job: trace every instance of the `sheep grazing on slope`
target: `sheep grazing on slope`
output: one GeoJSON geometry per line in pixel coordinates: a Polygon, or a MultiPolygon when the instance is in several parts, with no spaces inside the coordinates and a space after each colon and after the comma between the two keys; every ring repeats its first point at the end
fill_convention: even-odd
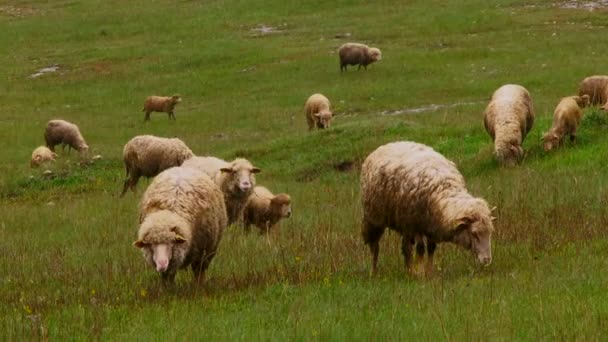
{"type": "Polygon", "coordinates": [[[174,109],[176,105],[182,101],[181,96],[177,95],[174,95],[169,97],[157,96],[151,96],[147,97],[144,103],[143,111],[145,112],[145,117],[144,121],[150,121],[150,112],[167,112],[169,119],[173,118],[175,121],[174,109]]]}
{"type": "Polygon", "coordinates": [[[55,161],[57,154],[53,152],[45,146],[38,146],[33,152],[31,157],[30,166],[31,168],[35,168],[46,162],[55,161]]]}
{"type": "Polygon", "coordinates": [[[312,130],[315,126],[320,129],[329,128],[333,115],[330,108],[330,103],[327,97],[321,94],[312,94],[307,100],[305,104],[305,109],[306,119],[308,124],[309,130],[312,130]]]}
{"type": "Polygon", "coordinates": [[[358,65],[358,69],[359,71],[362,65],[366,70],[368,65],[381,60],[381,52],[378,48],[368,47],[367,45],[356,43],[346,43],[341,46],[338,52],[340,60],[340,68],[341,72],[346,71],[348,65],[358,65]]]}
{"type": "Polygon", "coordinates": [[[523,158],[523,151],[522,144],[526,136],[532,128],[534,121],[534,113],[532,100],[528,91],[523,87],[519,85],[508,84],[502,86],[495,91],[484,113],[484,125],[486,130],[492,138],[495,144],[494,153],[500,164],[506,166],[512,166],[520,162],[523,158]]]}
{"type": "MultiPolygon", "coordinates": [[[[365,243],[369,245],[372,256],[372,273],[376,274],[379,249],[379,241],[387,227],[400,233],[402,237],[402,251],[407,269],[412,273],[412,250],[415,242],[422,243],[422,237],[427,239],[427,273],[431,272],[436,244],[440,242],[451,242],[473,251],[479,262],[488,266],[491,262],[491,235],[493,231],[491,212],[485,200],[471,196],[465,186],[465,181],[453,163],[428,146],[412,142],[397,142],[384,145],[378,148],[365,159],[361,172],[361,193],[363,209],[362,234],[365,243]]],[[[417,245],[418,265],[424,256],[424,246],[417,245]]]]}
{"type": "Polygon", "coordinates": [[[284,193],[273,195],[267,188],[260,186],[256,186],[250,196],[245,206],[243,218],[246,231],[249,231],[249,227],[252,223],[260,229],[260,233],[268,233],[278,222],[282,218],[287,218],[291,216],[291,199],[289,195],[284,193]]]}
{"type": "Polygon", "coordinates": [[[581,96],[572,96],[562,98],[554,112],[553,121],[553,125],[550,131],[546,132],[543,137],[544,147],[544,151],[549,151],[563,144],[563,140],[566,135],[569,135],[572,142],[575,142],[576,138],[576,131],[581,119],[583,115],[582,109],[589,105],[590,101],[589,95],[585,95],[581,96]]]}
{"type": "Polygon", "coordinates": [[[179,166],[186,160],[192,157],[193,153],[184,142],[176,138],[163,138],[149,135],[135,136],[124,146],[123,153],[123,160],[125,165],[127,178],[124,183],[121,198],[129,188],[134,192],[140,176],[149,177],[153,177],[164,170],[175,166],[179,166]]]}
{"type": "Polygon", "coordinates": [[[68,152],[72,147],[81,153],[86,153],[90,147],[86,143],[77,125],[64,120],[57,119],[48,121],[47,124],[44,135],[47,147],[54,152],[55,146],[61,144],[63,149],[68,144],[68,152]]]}
{"type": "Polygon", "coordinates": [[[588,95],[590,99],[590,105],[601,105],[603,109],[608,109],[608,76],[603,76],[598,75],[594,76],[587,77],[579,84],[579,89],[578,96],[588,95]]]}
{"type": "Polygon", "coordinates": [[[230,163],[214,157],[194,157],[187,161],[181,166],[185,167],[196,168],[212,177],[220,188],[224,196],[229,224],[232,224],[242,218],[242,214],[246,203],[256,183],[254,174],[262,171],[258,168],[254,167],[247,159],[237,158],[230,163]]]}
{"type": "Polygon", "coordinates": [[[164,171],[157,176],[146,190],[140,203],[140,212],[138,238],[133,244],[141,249],[145,260],[159,272],[165,282],[172,283],[178,269],[190,266],[194,274],[194,282],[201,282],[205,281],[205,272],[216,253],[222,235],[227,225],[226,212],[222,193],[215,183],[205,174],[195,169],[174,167],[164,171]]]}

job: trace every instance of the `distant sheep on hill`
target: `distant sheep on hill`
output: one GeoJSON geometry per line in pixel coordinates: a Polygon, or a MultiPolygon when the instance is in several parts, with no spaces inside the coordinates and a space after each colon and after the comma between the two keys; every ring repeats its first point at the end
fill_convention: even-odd
{"type": "Polygon", "coordinates": [[[175,120],[174,109],[176,105],[182,101],[181,95],[174,95],[169,97],[157,96],[151,96],[147,97],[144,103],[143,111],[145,112],[145,121],[150,121],[150,112],[165,112],[168,114],[168,118],[175,120]]]}
{"type": "Polygon", "coordinates": [[[563,140],[566,135],[569,135],[572,142],[575,142],[577,128],[582,118],[583,114],[582,108],[584,108],[589,105],[590,101],[589,95],[584,95],[582,96],[572,96],[562,98],[559,103],[554,112],[553,121],[553,125],[550,131],[546,132],[543,137],[544,147],[544,151],[549,151],[563,144],[563,140]]]}
{"type": "Polygon", "coordinates": [[[248,200],[245,207],[243,218],[245,230],[249,231],[249,226],[252,224],[258,227],[261,233],[269,233],[272,228],[277,224],[280,219],[291,217],[291,199],[289,195],[284,193],[273,195],[267,188],[260,186],[256,186],[253,191],[248,200]]]}
{"type": "Polygon", "coordinates": [[[47,147],[54,152],[55,146],[61,144],[64,149],[66,144],[68,147],[68,152],[72,147],[81,153],[86,153],[90,147],[86,143],[77,125],[61,119],[48,121],[44,135],[47,147]]]}
{"type": "Polygon", "coordinates": [[[333,115],[330,108],[330,103],[327,97],[321,94],[312,94],[307,100],[305,104],[305,113],[308,126],[310,131],[311,130],[316,127],[319,129],[329,128],[333,115]]]}
{"type": "Polygon", "coordinates": [[[602,106],[602,109],[608,109],[608,76],[595,75],[586,78],[579,84],[579,89],[578,96],[588,95],[590,100],[590,106],[598,105],[602,106]]]}
{"type": "Polygon", "coordinates": [[[359,71],[362,65],[366,70],[368,65],[381,60],[382,58],[381,51],[377,48],[370,47],[366,45],[357,43],[346,43],[341,46],[338,51],[340,62],[340,68],[341,72],[346,71],[348,65],[358,65],[358,69],[359,71]]]}

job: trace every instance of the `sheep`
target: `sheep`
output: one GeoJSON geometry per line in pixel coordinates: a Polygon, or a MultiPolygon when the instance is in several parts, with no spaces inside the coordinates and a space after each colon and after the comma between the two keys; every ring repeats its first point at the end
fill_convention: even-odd
{"type": "Polygon", "coordinates": [[[466,189],[464,179],[453,163],[426,145],[413,142],[402,141],[387,144],[379,147],[367,157],[362,165],[360,182],[363,211],[362,228],[362,236],[365,243],[369,246],[372,257],[372,274],[376,274],[379,249],[379,241],[387,227],[398,232],[402,237],[402,252],[407,270],[413,273],[412,262],[412,246],[417,241],[416,252],[418,256],[416,268],[420,265],[424,256],[424,247],[421,240],[426,237],[428,258],[426,268],[427,275],[431,273],[433,266],[433,255],[438,242],[451,242],[470,250],[476,254],[478,261],[485,265],[491,264],[491,235],[494,229],[490,210],[486,201],[472,196],[466,189]]]}
{"type": "Polygon", "coordinates": [[[578,96],[588,95],[590,99],[590,105],[598,105],[602,106],[602,109],[608,109],[608,76],[595,75],[597,76],[593,76],[587,77],[580,83],[579,87],[578,96]]]}
{"type": "Polygon", "coordinates": [[[55,161],[57,154],[51,151],[48,147],[44,146],[38,146],[33,152],[31,157],[30,166],[31,168],[35,168],[46,162],[55,161]]]}
{"type": "Polygon", "coordinates": [[[89,147],[85,141],[77,125],[61,119],[57,119],[48,121],[46,127],[44,135],[46,145],[51,151],[55,151],[55,146],[61,144],[63,150],[67,144],[68,146],[68,152],[72,148],[76,149],[79,153],[85,153],[88,151],[89,147]]]}
{"type": "Polygon", "coordinates": [[[243,218],[244,223],[244,227],[247,232],[250,230],[249,226],[253,224],[259,228],[261,233],[269,233],[270,231],[281,218],[289,218],[291,215],[291,199],[289,195],[283,193],[274,195],[266,188],[262,186],[256,186],[246,202],[243,218]]]}
{"type": "Polygon", "coordinates": [[[127,178],[124,183],[121,195],[122,198],[129,188],[134,192],[139,179],[142,176],[149,178],[155,176],[164,170],[175,166],[179,166],[186,160],[190,158],[194,155],[190,149],[184,142],[177,138],[165,138],[148,135],[141,135],[133,138],[124,146],[123,153],[123,159],[126,171],[127,178]]]}
{"type": "Polygon", "coordinates": [[[260,168],[254,167],[247,159],[238,158],[229,163],[225,161],[214,157],[194,157],[185,162],[182,166],[185,167],[195,168],[211,176],[222,191],[225,201],[229,225],[237,221],[242,218],[243,211],[248,198],[256,184],[254,173],[262,172],[260,168]]]}
{"type": "Polygon", "coordinates": [[[381,60],[381,51],[377,48],[371,47],[371,48],[366,45],[357,43],[346,43],[339,47],[340,68],[341,72],[346,71],[348,65],[358,65],[358,69],[359,71],[362,65],[366,71],[368,65],[381,60]]]}
{"type": "Polygon", "coordinates": [[[315,126],[319,129],[329,128],[333,115],[330,108],[330,103],[327,97],[321,94],[312,94],[307,100],[305,104],[305,112],[307,123],[308,123],[309,131],[313,129],[315,126]]]}
{"type": "Polygon", "coordinates": [[[487,132],[492,138],[494,142],[494,153],[499,163],[504,166],[512,166],[520,162],[523,158],[523,151],[522,144],[526,136],[532,128],[535,118],[532,100],[528,91],[520,85],[508,84],[502,86],[496,90],[492,96],[490,101],[484,112],[484,125],[487,132]]]}
{"type": "Polygon", "coordinates": [[[558,146],[562,146],[565,135],[569,135],[572,142],[575,142],[576,138],[576,131],[581,119],[583,115],[582,109],[590,104],[590,99],[589,95],[585,95],[581,96],[572,96],[562,98],[554,112],[552,129],[544,134],[542,139],[544,143],[544,150],[549,151],[558,146]]]}
{"type": "Polygon", "coordinates": [[[144,259],[159,272],[164,283],[172,284],[178,270],[190,266],[194,274],[194,283],[201,283],[205,282],[205,273],[216,252],[223,233],[227,225],[226,212],[222,193],[215,183],[204,173],[191,168],[173,167],[160,173],[147,188],[140,203],[138,238],[132,245],[141,249],[144,259]]]}
{"type": "Polygon", "coordinates": [[[164,112],[168,113],[169,121],[172,117],[175,121],[174,108],[175,106],[182,101],[181,96],[177,94],[169,97],[157,96],[151,96],[147,97],[144,103],[143,112],[145,112],[145,116],[144,121],[150,121],[150,112],[164,112]]]}

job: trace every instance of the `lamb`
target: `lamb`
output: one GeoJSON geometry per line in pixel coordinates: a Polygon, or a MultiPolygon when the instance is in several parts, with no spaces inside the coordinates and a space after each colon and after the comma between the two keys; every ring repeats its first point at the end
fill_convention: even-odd
{"type": "Polygon", "coordinates": [[[532,128],[535,118],[531,96],[525,88],[519,85],[508,84],[502,86],[495,91],[484,113],[484,125],[486,130],[492,138],[494,142],[494,153],[499,163],[504,166],[512,166],[520,162],[523,158],[523,151],[522,144],[526,136],[532,128]]]}
{"type": "Polygon", "coordinates": [[[138,239],[132,244],[141,249],[145,260],[160,273],[164,283],[173,283],[178,270],[190,266],[194,274],[194,282],[204,283],[206,270],[216,254],[219,243],[227,224],[226,209],[221,191],[207,175],[197,170],[189,168],[174,167],[164,171],[157,176],[146,190],[140,203],[138,239]]]}
{"type": "Polygon", "coordinates": [[[183,163],[183,167],[195,168],[211,176],[222,191],[224,197],[227,213],[229,225],[241,219],[245,205],[256,183],[254,174],[262,171],[259,168],[255,167],[246,159],[238,158],[229,163],[223,160],[213,157],[194,157],[183,163]]]}
{"type": "Polygon", "coordinates": [[[348,65],[358,65],[358,69],[359,71],[362,65],[366,70],[368,65],[381,60],[381,52],[378,48],[370,47],[366,45],[357,43],[346,43],[339,48],[340,68],[341,72],[346,71],[348,65]]]}
{"type": "Polygon", "coordinates": [[[491,235],[493,231],[491,212],[485,200],[474,197],[467,192],[464,179],[453,163],[426,145],[404,141],[386,144],[378,148],[365,159],[361,172],[361,193],[363,210],[362,233],[364,242],[369,245],[372,257],[372,274],[376,274],[379,249],[379,241],[387,227],[398,232],[402,237],[402,252],[407,270],[413,273],[412,262],[412,250],[414,243],[418,242],[416,252],[418,256],[416,268],[421,264],[425,251],[421,241],[426,237],[428,258],[426,268],[427,275],[431,272],[433,267],[433,255],[438,242],[451,242],[470,250],[477,256],[478,261],[485,265],[491,264],[491,235]]]}
{"type": "Polygon", "coordinates": [[[63,150],[67,144],[68,146],[68,151],[72,148],[76,149],[79,153],[86,153],[90,147],[86,143],[77,125],[61,119],[47,121],[46,127],[44,137],[45,137],[46,145],[53,153],[55,146],[61,144],[63,150]]]}
{"type": "Polygon", "coordinates": [[[151,96],[147,97],[144,103],[143,111],[145,112],[145,117],[144,121],[150,121],[150,112],[164,112],[168,113],[169,121],[172,117],[175,121],[174,109],[176,105],[182,101],[181,96],[177,94],[169,97],[157,96],[151,96]]]}
{"type": "Polygon", "coordinates": [[[569,135],[572,142],[575,142],[576,138],[576,131],[581,119],[583,115],[582,109],[590,104],[590,99],[589,95],[584,95],[582,96],[572,96],[562,98],[555,110],[554,113],[553,125],[550,131],[546,132],[543,137],[545,151],[549,151],[554,148],[562,145],[565,135],[569,135]]]}
{"type": "Polygon", "coordinates": [[[578,96],[588,95],[590,99],[590,105],[598,105],[602,106],[602,109],[608,109],[608,76],[603,76],[598,75],[594,76],[587,77],[580,83],[579,87],[578,96]]]}
{"type": "Polygon", "coordinates": [[[45,146],[38,146],[33,152],[31,157],[30,166],[31,168],[35,168],[46,162],[55,161],[57,154],[45,146]]]}
{"type": "Polygon", "coordinates": [[[150,135],[141,135],[133,138],[124,146],[123,153],[123,159],[125,166],[127,178],[124,183],[121,198],[129,188],[134,192],[139,179],[142,176],[150,178],[155,176],[166,169],[176,166],[180,166],[184,161],[192,157],[193,153],[184,142],[176,138],[163,138],[150,135]]]}
{"type": "Polygon", "coordinates": [[[261,233],[269,233],[272,228],[276,225],[281,218],[289,218],[291,215],[291,199],[289,195],[283,193],[274,195],[266,188],[262,186],[256,186],[249,197],[244,210],[244,225],[247,232],[251,229],[249,227],[252,223],[259,228],[261,233]]]}
{"type": "Polygon", "coordinates": [[[327,97],[321,94],[312,94],[307,100],[305,104],[305,112],[307,123],[308,123],[309,131],[313,129],[315,126],[319,129],[329,128],[333,115],[330,108],[330,103],[327,97]]]}

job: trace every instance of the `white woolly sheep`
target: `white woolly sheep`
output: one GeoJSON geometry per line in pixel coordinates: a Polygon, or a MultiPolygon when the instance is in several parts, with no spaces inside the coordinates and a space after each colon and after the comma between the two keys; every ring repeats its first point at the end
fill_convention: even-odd
{"type": "Polygon", "coordinates": [[[164,170],[175,166],[179,166],[186,160],[192,157],[193,153],[184,142],[176,138],[163,138],[150,135],[141,135],[133,138],[124,146],[123,153],[123,159],[126,171],[127,179],[125,180],[121,197],[124,195],[129,188],[134,192],[139,179],[142,176],[150,178],[155,176],[164,170]]]}
{"type": "Polygon", "coordinates": [[[205,281],[205,272],[215,255],[224,230],[227,225],[226,212],[222,193],[215,183],[205,174],[197,170],[189,168],[174,167],[164,171],[157,176],[146,190],[140,203],[140,210],[138,239],[132,244],[141,249],[145,260],[160,273],[163,280],[170,283],[174,281],[177,270],[190,266],[194,274],[194,281],[199,283],[205,281]]]}
{"type": "Polygon", "coordinates": [[[543,135],[544,149],[545,151],[549,151],[563,144],[563,140],[566,135],[569,135],[572,142],[575,142],[577,128],[583,115],[582,109],[589,105],[590,101],[589,95],[585,95],[581,96],[575,96],[565,97],[561,99],[554,112],[552,128],[543,135]]]}
{"type": "Polygon", "coordinates": [[[587,77],[579,84],[579,89],[578,96],[588,95],[590,99],[590,105],[598,105],[603,106],[602,109],[608,109],[608,76],[596,75],[594,76],[587,77]]]}
{"type": "Polygon", "coordinates": [[[147,97],[144,103],[143,112],[145,112],[145,116],[144,121],[150,121],[150,113],[155,112],[166,112],[169,119],[173,118],[175,121],[174,109],[176,105],[182,101],[181,96],[179,95],[174,95],[169,97],[159,96],[151,96],[147,97]]]}
{"type": "Polygon", "coordinates": [[[61,119],[47,121],[44,137],[45,137],[46,146],[54,152],[55,146],[61,144],[63,149],[68,145],[68,152],[72,147],[81,153],[86,153],[90,147],[86,143],[77,125],[61,119]]]}
{"type": "Polygon", "coordinates": [[[366,45],[358,43],[345,43],[340,47],[338,52],[340,61],[340,68],[341,72],[346,71],[348,65],[358,65],[358,69],[359,71],[362,65],[366,70],[368,65],[381,60],[382,59],[381,52],[378,48],[370,47],[366,45]]]}
{"type": "MultiPolygon", "coordinates": [[[[421,244],[421,238],[426,238],[428,257],[426,270],[428,274],[432,270],[433,256],[437,242],[452,242],[472,251],[481,263],[487,265],[491,264],[491,235],[493,231],[491,212],[485,200],[474,197],[468,193],[462,176],[453,163],[428,146],[412,142],[394,142],[379,147],[366,158],[362,166],[361,175],[361,193],[363,209],[362,234],[365,243],[369,245],[372,256],[372,273],[376,274],[379,249],[379,241],[387,227],[400,233],[402,237],[402,251],[407,269],[412,272],[412,248],[417,239],[421,244]]],[[[417,250],[419,265],[424,255],[424,246],[418,245],[417,250]]]]}
{"type": "Polygon", "coordinates": [[[260,233],[269,233],[272,228],[277,224],[280,219],[291,217],[291,199],[289,195],[284,193],[273,195],[267,188],[260,186],[256,186],[249,197],[244,210],[243,220],[246,232],[250,230],[249,226],[252,224],[256,226],[260,229],[260,233]]]}
{"type": "Polygon", "coordinates": [[[243,210],[251,192],[256,183],[254,174],[261,171],[259,168],[255,167],[246,159],[238,158],[230,162],[226,162],[220,159],[213,157],[192,157],[181,166],[195,168],[211,176],[222,191],[224,196],[229,224],[231,224],[242,218],[243,210]]]}
{"type": "Polygon", "coordinates": [[[30,166],[31,168],[35,168],[46,162],[55,161],[57,154],[45,146],[38,146],[33,152],[31,157],[30,166]]]}
{"type": "Polygon", "coordinates": [[[307,100],[304,107],[305,111],[306,118],[309,130],[312,130],[315,126],[319,129],[329,128],[333,115],[330,108],[330,103],[327,97],[321,94],[312,94],[307,100]]]}
{"type": "Polygon", "coordinates": [[[519,85],[508,84],[502,86],[495,91],[484,113],[484,125],[486,130],[492,138],[494,142],[494,154],[501,165],[508,166],[512,166],[520,162],[523,158],[523,150],[522,145],[525,138],[528,133],[532,128],[534,121],[534,113],[532,100],[528,91],[523,87],[519,85]]]}

